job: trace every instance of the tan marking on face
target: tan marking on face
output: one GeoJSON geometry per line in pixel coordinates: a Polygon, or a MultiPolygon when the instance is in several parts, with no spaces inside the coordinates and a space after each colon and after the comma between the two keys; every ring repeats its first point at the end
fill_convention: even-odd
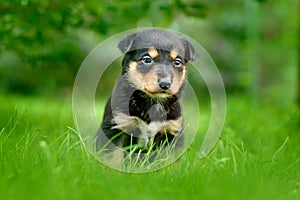
{"type": "Polygon", "coordinates": [[[131,61],[129,64],[129,68],[127,74],[128,81],[135,87],[138,89],[142,89],[143,87],[143,75],[138,72],[137,69],[137,62],[131,61]]]}
{"type": "Polygon", "coordinates": [[[175,135],[180,132],[181,132],[183,125],[183,118],[182,116],[178,118],[173,120],[168,120],[166,121],[165,130],[170,133],[170,134],[175,135]]]}
{"type": "Polygon", "coordinates": [[[151,94],[156,92],[159,90],[158,85],[158,77],[155,68],[150,70],[147,74],[144,75],[137,71],[137,62],[132,61],[132,62],[129,63],[129,69],[127,75],[129,81],[134,87],[143,91],[149,94],[150,95],[156,96],[156,94],[151,94]]]}
{"type": "Polygon", "coordinates": [[[187,67],[183,66],[182,76],[180,82],[180,84],[181,86],[186,78],[186,68],[187,67]]]}
{"type": "Polygon", "coordinates": [[[178,54],[175,50],[171,50],[170,54],[170,58],[173,60],[175,60],[177,58],[178,54]]]}
{"type": "Polygon", "coordinates": [[[186,78],[186,68],[187,67],[183,66],[183,70],[181,74],[177,73],[174,73],[172,84],[170,88],[170,91],[173,93],[171,94],[176,94],[178,92],[186,78]]]}
{"type": "Polygon", "coordinates": [[[152,59],[154,59],[158,57],[159,55],[158,51],[154,48],[150,48],[148,51],[148,53],[152,59]]]}
{"type": "Polygon", "coordinates": [[[157,74],[157,68],[155,68],[151,69],[148,73],[144,75],[137,71],[137,62],[133,61],[132,60],[129,64],[128,74],[127,72],[128,81],[134,86],[134,87],[143,91],[154,97],[163,98],[165,98],[175,94],[178,92],[186,78],[186,68],[184,65],[182,73],[174,72],[173,71],[174,74],[171,86],[169,90],[171,92],[167,93],[156,93],[159,91],[158,80],[159,78],[157,74]]]}
{"type": "Polygon", "coordinates": [[[133,61],[132,60],[129,64],[129,68],[135,69],[137,66],[137,62],[133,61]]]}
{"type": "Polygon", "coordinates": [[[154,93],[159,90],[158,85],[158,77],[156,69],[154,68],[155,69],[151,69],[148,73],[144,75],[143,80],[143,88],[146,92],[153,93],[154,93]]]}
{"type": "Polygon", "coordinates": [[[152,97],[161,98],[165,98],[169,97],[173,95],[172,93],[155,93],[150,95],[154,96],[152,97]]]}

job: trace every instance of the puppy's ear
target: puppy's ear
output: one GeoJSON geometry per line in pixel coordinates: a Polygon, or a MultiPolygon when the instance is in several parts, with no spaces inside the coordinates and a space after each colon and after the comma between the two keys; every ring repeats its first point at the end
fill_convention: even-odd
{"type": "Polygon", "coordinates": [[[199,55],[196,51],[192,45],[186,38],[182,37],[181,38],[181,39],[184,45],[185,51],[185,58],[187,61],[191,61],[191,62],[195,61],[198,57],[199,55]]]}
{"type": "Polygon", "coordinates": [[[118,47],[122,52],[122,53],[126,53],[130,51],[137,36],[137,33],[133,33],[133,34],[127,36],[122,40],[119,42],[118,47]]]}

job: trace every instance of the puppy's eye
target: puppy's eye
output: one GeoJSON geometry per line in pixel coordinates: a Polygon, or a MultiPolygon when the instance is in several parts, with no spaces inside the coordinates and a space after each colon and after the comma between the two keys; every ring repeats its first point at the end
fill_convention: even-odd
{"type": "Polygon", "coordinates": [[[151,64],[153,61],[151,57],[147,55],[148,56],[144,56],[142,59],[142,62],[145,64],[151,64]]]}
{"type": "Polygon", "coordinates": [[[180,58],[176,58],[173,62],[174,66],[176,67],[180,67],[182,64],[182,60],[180,58]]]}

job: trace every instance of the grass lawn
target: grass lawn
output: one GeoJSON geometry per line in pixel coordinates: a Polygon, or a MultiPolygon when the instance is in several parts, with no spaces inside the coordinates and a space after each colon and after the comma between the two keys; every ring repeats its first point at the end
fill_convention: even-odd
{"type": "MultiPolygon", "coordinates": [[[[260,105],[249,102],[246,97],[236,96],[228,97],[227,115],[226,122],[222,135],[213,152],[203,160],[198,158],[201,143],[196,140],[180,160],[158,171],[141,174],[130,174],[117,171],[106,167],[101,164],[85,150],[74,130],[72,114],[71,99],[61,100],[39,97],[26,97],[10,95],[0,95],[0,200],[21,199],[153,199],[274,199],[300,199],[300,124],[299,113],[293,107],[282,107],[275,105],[260,105]]],[[[204,129],[200,127],[199,136],[204,129]]],[[[205,116],[205,112],[200,115],[205,116]]]]}

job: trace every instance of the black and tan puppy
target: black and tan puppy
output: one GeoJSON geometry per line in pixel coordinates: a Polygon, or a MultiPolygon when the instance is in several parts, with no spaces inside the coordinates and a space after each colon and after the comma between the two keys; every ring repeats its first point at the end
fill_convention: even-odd
{"type": "Polygon", "coordinates": [[[134,145],[138,145],[138,150],[146,152],[152,144],[152,150],[167,144],[174,144],[175,138],[179,137],[182,144],[183,115],[182,117],[181,94],[186,81],[187,71],[186,67],[189,61],[194,61],[198,56],[190,42],[174,33],[168,31],[155,29],[136,32],[126,37],[119,43],[118,47],[125,55],[122,64],[122,74],[116,84],[112,95],[107,102],[100,131],[99,130],[97,142],[98,149],[104,146],[109,141],[115,146],[123,148],[134,145]]]}

